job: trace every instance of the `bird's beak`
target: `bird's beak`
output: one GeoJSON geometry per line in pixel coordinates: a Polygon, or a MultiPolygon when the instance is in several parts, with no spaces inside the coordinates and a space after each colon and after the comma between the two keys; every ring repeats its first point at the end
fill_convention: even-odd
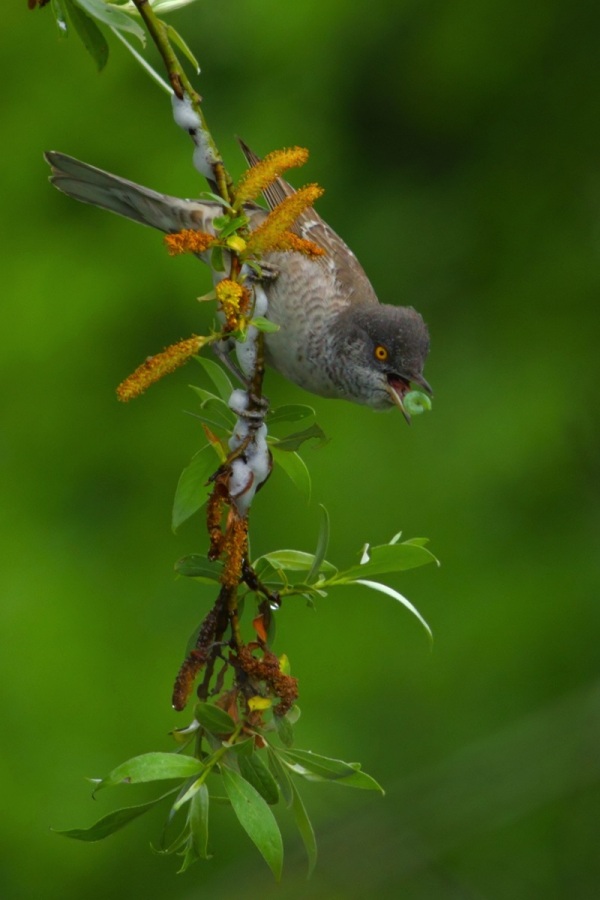
{"type": "Polygon", "coordinates": [[[433,394],[432,388],[421,374],[411,376],[388,377],[386,389],[394,404],[399,408],[408,424],[411,425],[411,417],[404,405],[403,400],[404,396],[410,389],[410,383],[418,385],[430,395],[433,394]]]}
{"type": "Polygon", "coordinates": [[[424,377],[420,374],[418,375],[410,377],[410,381],[415,384],[422,388],[425,392],[431,396],[433,396],[433,391],[431,387],[424,377]]]}

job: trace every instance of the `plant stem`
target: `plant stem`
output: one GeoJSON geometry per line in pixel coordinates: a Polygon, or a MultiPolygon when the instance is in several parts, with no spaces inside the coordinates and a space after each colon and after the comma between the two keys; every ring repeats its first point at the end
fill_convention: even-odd
{"type": "MultiPolygon", "coordinates": [[[[197,644],[185,660],[177,677],[174,690],[174,707],[181,710],[185,704],[197,675],[202,668],[206,667],[205,679],[200,688],[202,694],[207,695],[218,650],[228,625],[231,635],[229,644],[234,655],[239,659],[245,648],[239,622],[238,589],[245,577],[245,568],[248,550],[247,533],[247,514],[241,518],[234,505],[228,514],[224,533],[219,522],[224,504],[232,505],[228,484],[228,471],[236,458],[244,455],[247,448],[256,438],[256,433],[266,414],[266,407],[262,398],[262,387],[264,375],[264,336],[258,331],[254,338],[256,345],[256,356],[247,393],[249,411],[258,415],[256,425],[250,432],[246,441],[230,453],[219,471],[208,506],[207,519],[208,531],[211,536],[212,558],[218,558],[224,551],[226,560],[221,580],[221,588],[218,599],[201,626],[197,644]]],[[[202,99],[190,82],[171,44],[167,27],[156,14],[148,0],[133,0],[151,38],[161,55],[173,91],[178,100],[190,103],[197,121],[188,130],[197,147],[201,149],[207,164],[205,175],[228,205],[235,208],[235,190],[213,137],[209,131],[201,105],[202,99]]],[[[242,275],[242,269],[238,255],[231,253],[230,280],[239,281],[242,275]]]]}
{"type": "Polygon", "coordinates": [[[149,33],[163,60],[174,93],[181,100],[187,97],[199,121],[203,139],[206,143],[211,155],[215,184],[220,195],[230,205],[233,200],[233,182],[224,165],[216,144],[208,127],[201,105],[202,99],[190,82],[169,40],[167,28],[164,23],[160,20],[147,0],[133,0],[135,5],[143,20],[149,33]]]}

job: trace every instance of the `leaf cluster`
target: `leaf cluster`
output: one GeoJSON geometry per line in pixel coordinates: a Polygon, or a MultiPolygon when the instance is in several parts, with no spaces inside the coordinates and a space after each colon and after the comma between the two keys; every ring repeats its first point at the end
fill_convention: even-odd
{"type": "Polygon", "coordinates": [[[88,842],[102,840],[159,805],[170,804],[156,852],[163,855],[176,855],[181,858],[180,873],[198,860],[210,858],[209,817],[212,806],[222,804],[228,805],[278,880],[281,876],[283,861],[283,839],[273,808],[281,803],[290,810],[306,851],[309,875],[318,858],[315,834],[296,781],[333,782],[343,786],[383,792],[377,781],[362,771],[359,763],[350,763],[294,748],[293,726],[301,713],[296,706],[280,721],[274,717],[261,729],[236,721],[223,708],[207,703],[198,703],[191,724],[172,733],[179,746],[176,751],[147,753],[128,760],[97,781],[94,792],[125,785],[171,781],[178,782],[171,789],[142,804],[123,807],[105,815],[88,828],[59,831],[65,837],[88,842]],[[185,753],[192,746],[193,754],[185,753]]]}
{"type": "MultiPolygon", "coordinates": [[[[99,72],[105,67],[109,57],[109,45],[105,35],[107,28],[124,43],[137,60],[154,78],[165,86],[163,81],[129,42],[126,36],[133,36],[144,48],[146,44],[146,34],[138,22],[139,14],[133,2],[106,2],[106,0],[50,0],[50,7],[61,36],[66,37],[72,28],[93,59],[99,72]]],[[[171,25],[163,23],[169,38],[182,52],[194,67],[196,71],[200,70],[198,62],[187,44],[182,37],[171,25]]],[[[149,0],[154,12],[163,14],[195,2],[197,0],[149,0]]]]}

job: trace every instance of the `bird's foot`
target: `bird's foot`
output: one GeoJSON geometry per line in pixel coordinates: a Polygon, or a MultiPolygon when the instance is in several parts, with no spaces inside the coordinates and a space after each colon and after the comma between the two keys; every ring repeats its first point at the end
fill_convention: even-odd
{"type": "Polygon", "coordinates": [[[280,271],[272,264],[267,262],[261,261],[256,267],[257,268],[252,267],[247,276],[248,281],[252,282],[269,283],[274,281],[279,277],[280,271]]]}

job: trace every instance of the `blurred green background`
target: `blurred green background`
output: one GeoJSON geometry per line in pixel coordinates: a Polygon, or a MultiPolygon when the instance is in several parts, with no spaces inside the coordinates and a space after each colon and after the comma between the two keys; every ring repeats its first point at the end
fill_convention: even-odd
{"type": "Polygon", "coordinates": [[[288,653],[302,690],[298,746],[361,762],[388,790],[385,798],[324,785],[305,791],[321,847],[317,873],[307,885],[301,846],[287,820],[285,881],[279,887],[228,811],[218,810],[213,827],[214,859],[176,878],[174,863],[151,854],[148,844],[160,833],[160,813],[95,846],[68,842],[48,830],[89,824],[110,809],[110,796],[92,803],[85,777],[101,775],[132,754],[171,747],[167,731],[188,720],[170,710],[170,689],[189,635],[211,603],[210,591],[172,577],[174,559],[205,547],[201,518],[172,535],[168,522],[174,486],[201,439],[188,382],[201,383],[201,372],[190,365],[127,407],[115,402],[114,387],[147,355],[208,325],[210,311],[193,300],[209,288],[207,273],[192,259],[169,260],[156,233],[65,199],[49,187],[42,150],[59,149],[160,190],[189,197],[204,188],[191,165],[191,145],[171,123],[168,101],[117,44],[101,77],[75,37],[59,42],[48,8],[30,13],[22,0],[5,8],[2,66],[3,343],[1,365],[3,723],[0,893],[11,900],[97,898],[368,898],[596,898],[600,879],[597,839],[600,763],[598,426],[600,246],[600,13],[584,0],[554,0],[528,5],[509,0],[403,0],[205,1],[171,19],[197,51],[204,70],[198,82],[210,124],[235,175],[243,168],[233,135],[241,134],[259,153],[295,143],[311,148],[311,161],[295,183],[317,180],[328,189],[318,208],[359,255],[382,300],[416,305],[430,325],[433,346],[426,373],[436,392],[434,411],[407,428],[401,416],[315,399],[270,373],[266,390],[273,402],[312,402],[331,442],[303,452],[313,474],[314,502],[307,508],[280,472],[257,498],[252,521],[254,553],[285,546],[312,550],[318,529],[317,500],[328,506],[332,521],[331,560],[348,566],[364,542],[381,543],[401,528],[406,537],[427,536],[442,563],[392,580],[427,617],[436,635],[432,653],[417,622],[391,600],[358,588],[333,594],[314,612],[291,602],[278,615],[277,651],[288,653]]]}

